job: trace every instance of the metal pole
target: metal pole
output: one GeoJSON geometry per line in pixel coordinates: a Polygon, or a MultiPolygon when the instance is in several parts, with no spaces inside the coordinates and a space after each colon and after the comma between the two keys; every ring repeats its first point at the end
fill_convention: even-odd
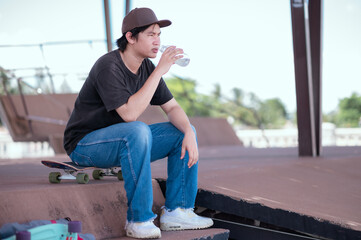
{"type": "Polygon", "coordinates": [[[126,15],[130,12],[131,4],[131,0],[126,0],[125,3],[125,15],[126,15]]]}
{"type": "Polygon", "coordinates": [[[112,51],[113,47],[112,38],[111,29],[110,12],[110,7],[109,0],[104,0],[104,8],[105,24],[106,32],[107,48],[108,52],[112,51]]]}
{"type": "Polygon", "coordinates": [[[294,60],[296,86],[297,108],[298,133],[299,151],[299,156],[318,156],[321,151],[321,102],[320,98],[321,94],[320,61],[320,48],[321,50],[320,34],[321,28],[312,26],[314,24],[320,26],[321,18],[321,13],[320,8],[322,0],[291,0],[291,6],[292,28],[293,38],[294,60]],[[312,2],[309,7],[307,2],[312,2]],[[320,2],[318,4],[313,2],[320,2]]]}
{"type": "Polygon", "coordinates": [[[310,26],[309,15],[308,0],[305,0],[304,3],[305,4],[304,9],[305,34],[306,52],[307,73],[308,85],[309,110],[310,111],[309,118],[310,124],[311,142],[310,142],[312,149],[312,156],[317,156],[316,145],[317,139],[316,141],[315,117],[314,86],[314,82],[312,72],[313,66],[311,56],[311,43],[310,26]]]}
{"type": "Polygon", "coordinates": [[[322,87],[322,22],[323,4],[322,0],[310,0],[308,8],[309,18],[309,28],[310,32],[311,52],[312,73],[313,85],[313,92],[315,125],[316,143],[316,154],[319,156],[322,152],[322,95],[321,91],[322,87]]]}

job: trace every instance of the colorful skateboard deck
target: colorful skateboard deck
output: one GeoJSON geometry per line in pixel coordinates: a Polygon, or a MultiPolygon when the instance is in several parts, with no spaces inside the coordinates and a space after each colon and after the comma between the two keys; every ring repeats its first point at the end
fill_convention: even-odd
{"type": "Polygon", "coordinates": [[[95,167],[87,167],[79,166],[72,162],[60,162],[49,160],[43,160],[42,163],[44,165],[51,168],[55,168],[67,170],[72,170],[77,171],[88,170],[95,169],[95,167]]]}
{"type": "Polygon", "coordinates": [[[119,180],[123,180],[122,172],[119,167],[110,168],[104,169],[93,167],[79,166],[72,162],[60,162],[52,160],[44,160],[40,162],[46,166],[50,168],[62,169],[64,172],[63,174],[59,172],[51,172],[49,175],[49,183],[60,183],[64,179],[72,179],[76,180],[80,184],[84,184],[88,183],[89,179],[88,174],[82,171],[89,170],[93,170],[92,175],[95,180],[99,180],[106,176],[116,176],[119,180]]]}

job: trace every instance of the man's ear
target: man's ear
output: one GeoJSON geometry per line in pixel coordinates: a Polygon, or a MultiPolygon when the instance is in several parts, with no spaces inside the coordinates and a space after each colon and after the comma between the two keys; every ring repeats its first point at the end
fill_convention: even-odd
{"type": "Polygon", "coordinates": [[[125,36],[128,42],[128,43],[133,44],[135,43],[135,37],[134,39],[131,32],[127,32],[125,36]]]}

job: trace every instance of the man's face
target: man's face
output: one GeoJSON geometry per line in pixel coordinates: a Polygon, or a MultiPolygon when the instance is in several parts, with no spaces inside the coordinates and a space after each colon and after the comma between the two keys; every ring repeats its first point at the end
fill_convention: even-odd
{"type": "Polygon", "coordinates": [[[160,46],[160,35],[161,33],[160,28],[158,24],[153,24],[144,31],[139,33],[138,38],[138,39],[135,44],[136,44],[136,48],[139,55],[140,55],[144,58],[155,58],[157,55],[158,50],[160,46]]]}

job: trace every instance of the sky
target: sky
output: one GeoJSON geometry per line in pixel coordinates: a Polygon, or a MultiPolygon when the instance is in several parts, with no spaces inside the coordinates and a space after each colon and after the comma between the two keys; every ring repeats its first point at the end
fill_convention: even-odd
{"type": "MultiPolygon", "coordinates": [[[[132,7],[151,7],[159,19],[170,19],[173,25],[162,29],[161,40],[162,44],[175,45],[184,49],[191,59],[190,64],[186,67],[173,66],[165,77],[178,76],[195,80],[198,92],[208,94],[214,90],[215,84],[220,84],[223,93],[230,96],[232,88],[240,88],[246,92],[253,92],[261,99],[279,98],[285,105],[288,112],[296,112],[296,99],[290,5],[290,0],[225,0],[221,1],[211,0],[132,0],[132,7]]],[[[107,51],[105,43],[105,26],[102,0],[0,0],[0,66],[6,69],[24,69],[15,71],[16,76],[33,76],[35,71],[31,68],[48,66],[54,77],[55,84],[58,88],[65,81],[75,91],[79,90],[83,82],[79,78],[84,79],[95,61],[107,51]],[[52,42],[74,42],[71,44],[45,44],[52,42]],[[27,47],[18,47],[19,43],[31,45],[27,47]],[[41,51],[40,43],[45,43],[41,51]]],[[[351,96],[354,91],[361,95],[361,0],[324,0],[323,22],[322,77],[322,106],[324,114],[335,110],[340,99],[351,96]]],[[[111,0],[112,42],[121,36],[121,25],[124,14],[124,0],[111,0]]]]}

